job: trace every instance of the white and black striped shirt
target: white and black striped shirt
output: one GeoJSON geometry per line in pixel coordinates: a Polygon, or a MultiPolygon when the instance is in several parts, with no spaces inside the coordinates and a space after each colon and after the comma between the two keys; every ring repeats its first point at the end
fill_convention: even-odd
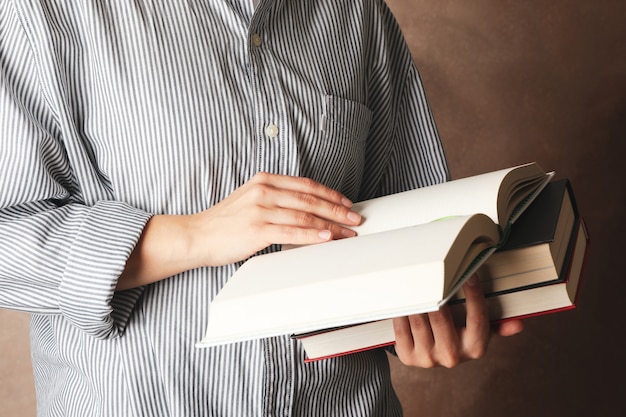
{"type": "Polygon", "coordinates": [[[31,337],[39,416],[388,416],[402,414],[391,385],[386,353],[381,350],[305,364],[300,346],[286,336],[208,349],[193,348],[205,330],[209,302],[238,265],[189,271],[144,288],[115,293],[116,281],[148,218],[155,213],[192,213],[207,209],[260,171],[315,178],[357,200],[447,180],[448,173],[443,151],[416,71],[397,24],[382,0],[261,0],[255,10],[252,0],[172,1],[144,0],[0,0],[0,307],[32,312],[31,337]]]}

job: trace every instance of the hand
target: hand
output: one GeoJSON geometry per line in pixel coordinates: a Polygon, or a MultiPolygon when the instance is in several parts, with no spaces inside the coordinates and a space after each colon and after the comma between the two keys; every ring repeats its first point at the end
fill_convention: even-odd
{"type": "Polygon", "coordinates": [[[350,210],[353,203],[340,193],[310,179],[263,173],[259,173],[225,199],[209,209],[195,216],[195,225],[200,240],[196,247],[202,249],[206,256],[205,265],[216,266],[243,260],[260,250],[272,244],[311,244],[324,242],[329,240],[355,236],[355,232],[347,227],[361,223],[361,216],[350,210]]]}
{"type": "MultiPolygon", "coordinates": [[[[400,360],[406,365],[427,368],[441,366],[451,368],[467,360],[481,358],[486,352],[489,340],[492,332],[488,315],[487,306],[478,277],[473,275],[463,287],[466,298],[466,327],[456,328],[450,310],[445,306],[436,312],[416,315],[394,319],[394,327],[396,339],[396,352],[400,360]]],[[[502,336],[510,336],[523,331],[523,322],[519,320],[509,320],[493,329],[496,333],[502,336]]]]}
{"type": "Polygon", "coordinates": [[[351,210],[352,202],[340,193],[309,179],[261,173],[257,175],[218,204],[200,213],[189,215],[157,215],[152,217],[146,225],[118,280],[116,290],[123,290],[149,284],[187,270],[205,266],[218,266],[244,260],[258,251],[272,244],[312,244],[356,235],[349,227],[361,223],[361,216],[351,210]]]}

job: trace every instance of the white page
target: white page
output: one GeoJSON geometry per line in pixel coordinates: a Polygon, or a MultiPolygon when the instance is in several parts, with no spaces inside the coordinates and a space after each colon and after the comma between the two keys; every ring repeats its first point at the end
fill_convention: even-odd
{"type": "Polygon", "coordinates": [[[492,219],[494,223],[498,224],[497,201],[499,188],[504,177],[515,167],[451,181],[433,186],[425,187],[354,204],[354,210],[360,213],[365,219],[360,226],[350,227],[361,236],[385,230],[390,230],[433,221],[443,217],[483,213],[492,219]]]}
{"type": "Polygon", "coordinates": [[[443,295],[444,259],[452,243],[469,218],[464,216],[437,222],[366,236],[304,247],[260,256],[249,260],[233,276],[211,304],[206,336],[198,346],[204,346],[313,330],[434,310],[439,308],[443,295]]]}

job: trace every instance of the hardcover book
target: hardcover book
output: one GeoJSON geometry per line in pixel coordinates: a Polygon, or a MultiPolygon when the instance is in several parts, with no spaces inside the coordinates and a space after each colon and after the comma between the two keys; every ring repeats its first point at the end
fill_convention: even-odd
{"type": "MultiPolygon", "coordinates": [[[[491,319],[494,322],[515,318],[524,318],[567,310],[574,308],[589,248],[589,236],[583,220],[579,217],[572,189],[568,179],[550,182],[537,198],[512,227],[508,242],[487,259],[477,271],[483,285],[491,319]]],[[[300,340],[307,354],[307,360],[316,360],[393,344],[395,339],[391,318],[367,323],[292,335],[300,340]]],[[[455,320],[462,326],[465,319],[464,299],[461,289],[449,302],[455,320]]]]}
{"type": "Polygon", "coordinates": [[[437,310],[457,292],[464,282],[506,239],[514,222],[544,188],[555,173],[543,171],[536,162],[356,203],[353,208],[365,218],[355,237],[255,256],[246,261],[230,279],[211,303],[206,335],[196,346],[201,347],[280,335],[302,333],[340,326],[351,325],[437,310]]]}

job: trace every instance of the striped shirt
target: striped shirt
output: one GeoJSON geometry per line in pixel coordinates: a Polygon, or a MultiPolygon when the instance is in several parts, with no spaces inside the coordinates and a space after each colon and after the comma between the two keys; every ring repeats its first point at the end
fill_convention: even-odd
{"type": "Polygon", "coordinates": [[[358,200],[447,180],[448,175],[445,158],[418,75],[399,28],[383,0],[261,0],[255,9],[251,0],[176,1],[131,0],[0,0],[0,307],[30,312],[32,354],[39,416],[400,416],[401,408],[392,388],[385,351],[379,350],[305,364],[302,348],[286,336],[205,349],[193,348],[205,331],[209,303],[238,265],[191,270],[149,286],[115,293],[117,278],[151,215],[194,213],[211,207],[260,171],[313,178],[358,200]]]}

